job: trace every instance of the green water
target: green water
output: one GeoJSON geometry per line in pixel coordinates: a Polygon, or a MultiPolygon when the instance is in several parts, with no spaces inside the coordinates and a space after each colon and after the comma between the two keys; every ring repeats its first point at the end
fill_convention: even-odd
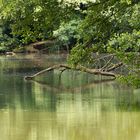
{"type": "Polygon", "coordinates": [[[140,140],[140,90],[124,86],[114,81],[107,80],[103,77],[91,75],[84,73],[78,72],[66,71],[60,74],[60,71],[56,70],[36,78],[36,82],[30,81],[25,81],[23,77],[26,75],[30,75],[42,69],[52,65],[65,62],[65,55],[35,55],[5,56],[0,56],[0,140],[140,140]]]}

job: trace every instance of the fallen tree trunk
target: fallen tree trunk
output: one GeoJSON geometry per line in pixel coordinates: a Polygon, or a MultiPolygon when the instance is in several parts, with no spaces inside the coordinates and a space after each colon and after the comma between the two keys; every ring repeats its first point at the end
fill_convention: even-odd
{"type": "Polygon", "coordinates": [[[100,75],[113,77],[115,79],[116,78],[116,74],[108,71],[104,71],[100,69],[92,69],[82,66],[79,65],[79,66],[74,67],[74,68],[68,65],[64,64],[58,64],[60,65],[55,65],[46,69],[43,70],[31,76],[25,76],[25,79],[28,80],[33,80],[35,77],[40,75],[46,72],[53,71],[51,70],[63,68],[66,69],[70,69],[80,71],[85,72],[96,75],[100,75]]]}

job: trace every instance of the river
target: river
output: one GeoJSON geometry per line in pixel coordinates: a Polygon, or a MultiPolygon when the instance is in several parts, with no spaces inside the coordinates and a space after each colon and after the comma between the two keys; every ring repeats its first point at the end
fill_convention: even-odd
{"type": "Polygon", "coordinates": [[[65,63],[66,57],[65,55],[47,55],[32,54],[28,55],[0,56],[0,139],[3,140],[140,140],[140,89],[133,89],[117,82],[108,80],[104,77],[91,75],[83,72],[65,71],[62,74],[57,70],[50,72],[36,78],[36,81],[25,81],[24,76],[33,74],[54,64],[65,63]]]}

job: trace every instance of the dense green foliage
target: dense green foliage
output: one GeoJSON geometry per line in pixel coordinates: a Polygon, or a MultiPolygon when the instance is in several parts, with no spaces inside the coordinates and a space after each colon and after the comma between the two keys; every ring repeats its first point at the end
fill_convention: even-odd
{"type": "Polygon", "coordinates": [[[87,60],[93,63],[94,61],[92,52],[97,52],[101,53],[105,52],[112,53],[116,54],[117,58],[127,67],[128,72],[125,72],[129,75],[127,77],[122,75],[120,79],[124,79],[128,83],[132,85],[134,85],[132,84],[139,86],[140,84],[140,80],[139,82],[140,77],[139,73],[140,63],[140,59],[139,55],[140,49],[140,26],[139,22],[140,16],[140,2],[135,0],[120,0],[116,1],[112,0],[101,0],[94,3],[89,3],[88,6],[86,13],[87,14],[85,18],[81,23],[79,27],[79,31],[80,37],[83,41],[82,45],[81,43],[77,45],[71,50],[71,54],[69,58],[69,60],[72,64],[76,64],[77,65],[78,63],[83,64],[84,61],[86,65],[87,64],[87,60]]]}
{"type": "Polygon", "coordinates": [[[78,30],[78,28],[79,30],[78,25],[81,21],[80,19],[76,19],[72,20],[67,23],[61,23],[60,28],[53,32],[53,36],[57,39],[57,43],[58,47],[62,47],[64,46],[69,47],[66,49],[70,49],[68,48],[73,45],[77,42],[80,37],[78,30]]]}
{"type": "Polygon", "coordinates": [[[57,0],[29,0],[23,1],[25,0],[16,1],[18,0],[13,0],[9,1],[4,1],[2,6],[0,10],[1,10],[0,21],[0,27],[1,33],[0,39],[1,47],[5,46],[12,47],[13,45],[17,46],[18,45],[26,44],[37,41],[44,40],[51,38],[52,38],[53,32],[54,30],[58,29],[59,25],[60,25],[61,21],[66,21],[71,18],[70,17],[72,10],[71,5],[64,4],[63,1],[58,2],[57,0]]]}
{"type": "Polygon", "coordinates": [[[87,11],[87,15],[80,25],[80,29],[79,29],[81,37],[83,40],[83,44],[87,47],[92,47],[94,51],[103,52],[108,52],[106,51],[112,52],[116,51],[120,52],[124,52],[131,51],[136,52],[140,50],[139,35],[140,26],[139,22],[140,16],[139,18],[140,8],[140,3],[128,1],[124,1],[118,0],[120,1],[109,0],[105,1],[103,0],[100,2],[94,3],[90,3],[87,11]]]}

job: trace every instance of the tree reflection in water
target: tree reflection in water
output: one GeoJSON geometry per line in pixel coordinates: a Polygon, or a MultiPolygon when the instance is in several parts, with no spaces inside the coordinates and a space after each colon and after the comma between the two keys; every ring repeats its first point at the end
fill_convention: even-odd
{"type": "MultiPolygon", "coordinates": [[[[60,78],[60,74],[56,71],[48,73],[46,77],[40,77],[35,80],[37,81],[23,81],[24,72],[20,71],[17,75],[17,66],[15,63],[18,61],[10,61],[13,72],[8,75],[8,69],[9,65],[7,66],[7,73],[3,72],[3,67],[1,66],[6,66],[7,60],[1,59],[0,64],[1,64],[0,71],[0,132],[2,140],[72,140],[119,140],[125,140],[140,139],[140,111],[139,107],[140,101],[139,89],[135,90],[129,87],[125,87],[114,81],[107,80],[102,77],[94,77],[90,75],[83,73],[79,73],[75,72],[65,71],[60,78]]],[[[25,62],[24,60],[24,65],[20,66],[23,67],[30,61],[25,62]]],[[[32,59],[31,64],[34,59],[32,59]]],[[[22,62],[22,58],[20,61],[22,62]]]]}

